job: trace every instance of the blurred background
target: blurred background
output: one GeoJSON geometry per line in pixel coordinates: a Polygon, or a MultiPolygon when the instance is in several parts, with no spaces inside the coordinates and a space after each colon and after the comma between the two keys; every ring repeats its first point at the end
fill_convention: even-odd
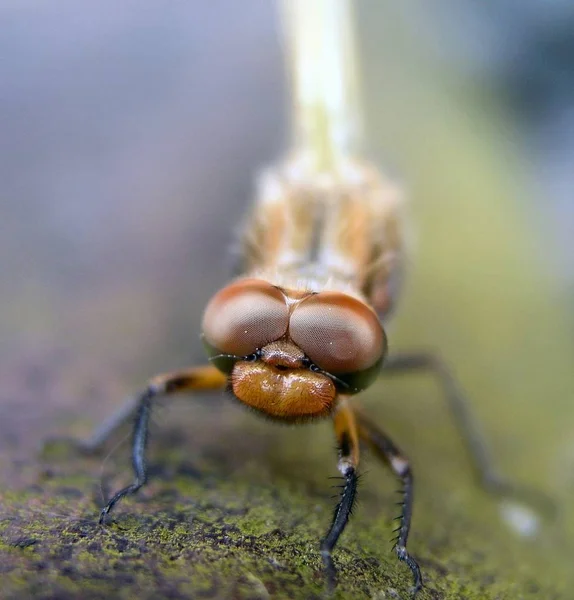
{"type": "MultiPolygon", "coordinates": [[[[233,2],[67,1],[2,0],[0,6],[0,372],[4,386],[0,395],[1,467],[7,482],[27,471],[40,436],[71,431],[81,434],[112,412],[119,399],[153,373],[202,361],[199,330],[203,306],[230,274],[232,233],[250,199],[254,173],[282,153],[286,138],[288,109],[277,12],[273,1],[233,2]]],[[[438,0],[431,9],[421,0],[393,2],[357,1],[369,154],[404,180],[410,196],[415,242],[411,269],[391,342],[392,347],[438,347],[472,393],[477,410],[505,470],[572,505],[574,490],[573,316],[574,299],[574,5],[566,0],[438,0]]],[[[410,454],[424,462],[427,452],[443,462],[440,473],[421,477],[428,494],[437,494],[468,468],[443,404],[408,402],[412,387],[388,402],[392,425],[410,454]],[[451,442],[436,439],[443,429],[451,442]]],[[[370,398],[375,415],[389,414],[370,398]]],[[[574,532],[570,511],[565,531],[574,532]]]]}
{"type": "MultiPolygon", "coordinates": [[[[250,197],[253,173],[280,153],[285,139],[287,102],[275,4],[254,0],[241,6],[221,0],[208,6],[178,2],[73,3],[62,0],[47,4],[3,1],[0,5],[2,62],[0,66],[1,145],[0,328],[3,350],[12,350],[27,336],[59,339],[63,346],[80,344],[82,355],[88,355],[95,336],[106,340],[111,361],[133,355],[133,336],[154,332],[193,353],[201,306],[227,273],[229,234],[250,197]],[[180,327],[183,313],[190,327],[185,333],[180,327]]],[[[570,199],[574,175],[574,7],[565,0],[498,0],[493,3],[438,1],[431,12],[414,0],[393,8],[366,1],[358,3],[364,67],[363,80],[373,134],[372,147],[409,182],[414,160],[408,147],[424,137],[408,120],[447,122],[452,103],[457,108],[451,126],[461,119],[476,120],[473,136],[492,144],[497,168],[516,179],[521,213],[533,226],[538,258],[562,296],[571,304],[574,273],[574,202],[570,199]],[[491,115],[494,122],[487,133],[481,126],[491,115]]]]}

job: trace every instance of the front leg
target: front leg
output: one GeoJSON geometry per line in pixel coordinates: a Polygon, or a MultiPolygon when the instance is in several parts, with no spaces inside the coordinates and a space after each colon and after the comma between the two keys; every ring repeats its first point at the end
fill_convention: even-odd
{"type": "Polygon", "coordinates": [[[359,445],[357,428],[354,415],[345,397],[341,399],[334,417],[334,424],[339,450],[339,456],[338,467],[344,478],[340,500],[336,507],[331,526],[321,545],[321,553],[329,587],[332,591],[336,584],[336,571],[331,554],[339,538],[347,524],[353,508],[356,496],[358,476],[356,472],[359,460],[359,445]]]}
{"type": "Polygon", "coordinates": [[[398,518],[399,526],[395,531],[397,534],[396,538],[395,551],[399,560],[405,562],[412,572],[414,583],[413,596],[419,592],[423,585],[421,573],[418,563],[407,551],[407,542],[411,524],[413,500],[413,480],[412,471],[408,460],[386,434],[374,426],[371,422],[361,415],[357,414],[358,431],[360,438],[366,442],[384,462],[388,464],[393,472],[401,479],[403,486],[402,492],[401,513],[398,518]]]}
{"type": "MultiPolygon", "coordinates": [[[[146,388],[137,398],[132,447],[132,462],[135,479],[133,483],[115,493],[102,510],[99,519],[100,524],[104,523],[106,516],[123,497],[135,494],[148,480],[146,455],[148,436],[149,422],[153,401],[159,396],[173,395],[178,393],[223,388],[227,381],[226,376],[212,366],[203,366],[182,371],[156,376],[151,380],[146,388]]],[[[116,427],[106,427],[105,436],[100,435],[97,440],[98,444],[102,444],[106,437],[114,431],[116,427]]]]}

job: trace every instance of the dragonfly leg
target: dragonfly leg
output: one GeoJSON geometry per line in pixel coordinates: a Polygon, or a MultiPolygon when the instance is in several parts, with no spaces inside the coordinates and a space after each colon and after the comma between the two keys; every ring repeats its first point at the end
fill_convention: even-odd
{"type": "Polygon", "coordinates": [[[413,477],[411,468],[408,460],[386,434],[376,427],[362,415],[356,414],[359,435],[391,469],[401,480],[403,485],[402,494],[402,500],[399,504],[401,508],[401,514],[397,519],[400,525],[394,530],[397,534],[394,540],[394,548],[399,560],[406,563],[412,572],[414,584],[413,589],[413,596],[419,592],[423,585],[421,572],[418,563],[407,551],[407,542],[411,524],[413,500],[413,477]]]}
{"type": "Polygon", "coordinates": [[[94,430],[90,436],[86,439],[79,439],[59,436],[46,439],[43,443],[41,454],[48,455],[53,447],[63,445],[76,451],[86,454],[96,454],[101,451],[108,439],[125,424],[130,421],[138,407],[138,396],[125,399],[119,407],[113,414],[94,430]]]}
{"type": "Polygon", "coordinates": [[[383,374],[404,373],[415,371],[430,371],[437,377],[443,389],[448,406],[453,415],[457,426],[466,445],[478,481],[486,490],[496,495],[514,498],[520,501],[525,501],[535,507],[539,508],[543,513],[551,515],[555,512],[555,506],[552,500],[537,490],[515,484],[506,480],[496,469],[483,434],[477,422],[472,413],[469,401],[463,391],[445,363],[437,355],[422,352],[391,355],[385,360],[383,374]]]}
{"type": "Polygon", "coordinates": [[[227,378],[213,366],[204,366],[157,376],[152,379],[144,391],[137,397],[132,444],[132,462],[135,478],[132,484],[123,488],[113,495],[101,512],[99,522],[103,523],[106,517],[116,504],[126,496],[135,494],[148,480],[146,455],[149,423],[153,402],[158,396],[169,396],[179,393],[222,388],[226,384],[227,378]]]}
{"type": "Polygon", "coordinates": [[[339,538],[346,526],[353,509],[356,496],[358,478],[357,471],[359,459],[359,445],[357,428],[354,415],[346,400],[342,398],[334,418],[334,424],[339,450],[339,456],[338,467],[344,479],[344,483],[340,486],[341,490],[341,495],[335,510],[329,531],[322,541],[320,549],[329,588],[333,590],[336,584],[336,571],[331,554],[339,538]]]}

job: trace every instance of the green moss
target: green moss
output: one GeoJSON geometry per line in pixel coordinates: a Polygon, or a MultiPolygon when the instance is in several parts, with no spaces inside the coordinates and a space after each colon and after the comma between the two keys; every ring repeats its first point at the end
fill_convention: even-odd
{"type": "MultiPolygon", "coordinates": [[[[322,494],[283,477],[253,485],[237,471],[227,480],[212,473],[202,495],[199,489],[193,502],[179,492],[180,487],[161,479],[153,488],[168,487],[169,499],[148,494],[121,506],[105,528],[97,525],[97,507],[93,504],[76,519],[59,513],[70,500],[50,496],[57,483],[52,481],[47,492],[38,489],[9,493],[9,519],[3,522],[1,554],[5,572],[3,583],[8,598],[34,595],[42,589],[59,596],[80,594],[84,597],[148,597],[171,594],[183,598],[252,598],[281,597],[304,598],[321,597],[323,583],[318,543],[329,522],[333,501],[329,499],[328,481],[319,475],[317,481],[325,483],[322,494]],[[27,537],[36,541],[29,546],[14,543],[27,537]]],[[[481,531],[485,523],[463,517],[447,505],[440,509],[424,494],[418,502],[411,546],[421,562],[428,583],[420,598],[539,598],[542,589],[545,598],[560,597],[552,585],[539,583],[537,574],[521,574],[508,551],[518,547],[515,539],[498,540],[493,546],[490,534],[497,526],[481,531]]],[[[335,553],[341,580],[335,598],[407,597],[411,573],[397,562],[386,540],[391,537],[392,495],[377,485],[377,474],[370,472],[363,482],[364,499],[335,553]]]]}

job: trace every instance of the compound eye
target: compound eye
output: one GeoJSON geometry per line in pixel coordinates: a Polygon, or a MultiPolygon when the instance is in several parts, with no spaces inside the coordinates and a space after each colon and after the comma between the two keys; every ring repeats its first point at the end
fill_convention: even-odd
{"type": "Polygon", "coordinates": [[[289,328],[291,338],[315,364],[324,370],[335,375],[340,374],[352,374],[364,371],[381,362],[386,350],[386,341],[383,329],[375,313],[366,305],[357,299],[339,292],[323,292],[304,299],[294,310],[291,316],[289,328]]]}
{"type": "Polygon", "coordinates": [[[218,292],[207,305],[203,319],[202,329],[205,341],[212,348],[220,353],[244,357],[253,353],[259,348],[282,337],[286,333],[289,319],[289,310],[283,292],[263,280],[253,279],[243,279],[230,284],[218,292]]]}

